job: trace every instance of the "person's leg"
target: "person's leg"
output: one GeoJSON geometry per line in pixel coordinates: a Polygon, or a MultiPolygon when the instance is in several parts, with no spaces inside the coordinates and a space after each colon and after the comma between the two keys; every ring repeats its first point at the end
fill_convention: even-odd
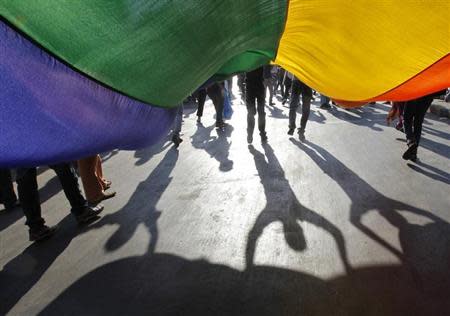
{"type": "MultiPolygon", "coordinates": [[[[89,202],[97,201],[95,200],[100,199],[103,193],[103,183],[99,178],[96,173],[97,167],[97,155],[78,160],[78,165],[79,171],[83,186],[86,198],[89,202]]],[[[66,166],[55,165],[56,168],[53,168],[58,175],[64,188],[63,180],[65,184],[66,183],[71,183],[67,185],[69,195],[74,199],[75,203],[80,201],[78,194],[73,193],[72,190],[73,180],[66,166]],[[66,178],[67,176],[69,179],[68,181],[66,178]]],[[[76,179],[77,187],[79,182],[76,179]]],[[[69,201],[72,199],[68,197],[69,201]]]]}
{"type": "Polygon", "coordinates": [[[273,97],[275,92],[275,79],[271,77],[271,78],[268,79],[269,98],[269,105],[274,105],[273,101],[273,97]]]}
{"type": "Polygon", "coordinates": [[[425,97],[421,98],[415,102],[416,111],[416,115],[414,117],[414,138],[417,144],[419,144],[421,136],[422,127],[423,123],[426,113],[431,105],[433,98],[431,97],[425,97]]]}
{"type": "Polygon", "coordinates": [[[45,221],[41,215],[41,211],[39,194],[38,189],[36,168],[25,168],[23,169],[18,169],[17,186],[19,198],[24,214],[26,218],[26,225],[29,226],[30,230],[35,230],[44,225],[45,221]]]}
{"type": "Polygon", "coordinates": [[[203,114],[204,106],[207,94],[206,89],[202,89],[198,90],[196,94],[197,94],[198,106],[197,113],[198,121],[200,121],[203,114]]]}
{"type": "Polygon", "coordinates": [[[62,163],[54,165],[48,166],[53,169],[57,175],[63,188],[63,190],[71,206],[71,212],[75,217],[79,224],[87,224],[99,218],[98,215],[103,209],[103,205],[99,204],[94,207],[89,206],[88,203],[82,195],[78,183],[78,179],[76,175],[75,171],[72,165],[68,163],[62,163]]]}
{"type": "Polygon", "coordinates": [[[299,97],[301,90],[300,82],[298,80],[294,80],[292,85],[292,89],[290,102],[289,111],[289,129],[288,134],[292,136],[294,132],[296,127],[296,114],[299,103],[299,97]]]}
{"type": "Polygon", "coordinates": [[[332,107],[330,105],[330,98],[329,98],[326,96],[322,94],[320,94],[320,107],[323,108],[328,108],[332,107]]]}
{"type": "Polygon", "coordinates": [[[173,143],[174,143],[175,147],[178,147],[181,142],[183,141],[180,136],[182,126],[183,112],[183,104],[182,104],[178,107],[175,119],[174,124],[172,139],[173,143]]]}
{"type": "Polygon", "coordinates": [[[312,98],[312,89],[303,83],[301,83],[302,97],[302,115],[300,125],[299,133],[304,133],[306,126],[310,113],[310,106],[312,98]]]}
{"type": "Polygon", "coordinates": [[[224,96],[224,90],[221,84],[220,83],[216,83],[209,87],[208,86],[207,93],[208,95],[211,99],[214,105],[216,113],[216,127],[222,128],[224,125],[223,118],[224,96]]]}
{"type": "Polygon", "coordinates": [[[11,174],[9,169],[0,169],[0,203],[4,204],[5,208],[5,209],[9,210],[15,207],[17,202],[17,198],[15,194],[11,177],[11,174]]]}
{"type": "Polygon", "coordinates": [[[17,174],[18,194],[26,220],[26,224],[29,228],[29,241],[39,241],[48,238],[54,234],[58,226],[49,227],[45,225],[45,221],[41,215],[41,211],[37,180],[36,168],[25,168],[23,169],[18,169],[17,174]]]}
{"type": "Polygon", "coordinates": [[[262,141],[266,141],[267,137],[265,129],[266,122],[265,117],[265,91],[263,90],[258,93],[256,100],[257,98],[257,102],[258,122],[258,127],[262,141]]]}
{"type": "Polygon", "coordinates": [[[247,89],[246,94],[247,119],[247,139],[248,143],[252,143],[253,139],[253,135],[255,123],[256,107],[255,101],[256,97],[254,95],[253,91],[247,89]]]}
{"type": "Polygon", "coordinates": [[[409,102],[405,102],[403,116],[403,121],[407,142],[411,142],[415,141],[414,137],[413,128],[413,121],[416,109],[416,108],[412,102],[413,101],[407,101],[409,102]]]}

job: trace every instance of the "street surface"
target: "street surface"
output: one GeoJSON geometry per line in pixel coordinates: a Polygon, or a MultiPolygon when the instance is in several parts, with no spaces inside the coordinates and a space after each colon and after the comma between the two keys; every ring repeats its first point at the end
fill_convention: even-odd
{"type": "Polygon", "coordinates": [[[134,152],[113,152],[104,154],[103,170],[117,192],[116,198],[104,202],[105,209],[100,220],[86,228],[78,228],[70,214],[68,204],[53,171],[43,169],[38,178],[44,216],[48,225],[59,224],[60,229],[52,239],[38,244],[30,244],[21,210],[12,213],[0,212],[0,314],[21,315],[41,314],[46,315],[424,315],[450,315],[450,120],[430,113],[426,117],[418,163],[406,162],[400,157],[406,148],[403,134],[384,123],[389,106],[380,103],[359,109],[319,109],[317,100],[313,105],[304,143],[288,135],[288,109],[277,100],[275,107],[266,106],[268,143],[263,147],[255,130],[253,147],[246,144],[246,110],[235,88],[234,114],[223,132],[215,130],[211,100],[206,102],[202,124],[196,124],[195,105],[186,106],[182,137],[184,141],[176,151],[169,141],[169,136],[157,146],[134,152]]]}

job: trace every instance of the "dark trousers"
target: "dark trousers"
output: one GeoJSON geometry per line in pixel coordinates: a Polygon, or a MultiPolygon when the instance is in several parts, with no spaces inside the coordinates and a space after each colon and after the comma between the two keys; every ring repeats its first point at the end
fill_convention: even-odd
{"type": "Polygon", "coordinates": [[[295,120],[296,122],[296,113],[299,103],[299,99],[301,93],[302,96],[302,115],[300,123],[300,130],[304,131],[306,127],[307,121],[309,117],[310,111],[310,105],[312,97],[312,89],[302,82],[297,79],[295,79],[292,84],[292,88],[290,104],[289,113],[289,129],[295,129],[296,125],[295,120]]]}
{"type": "Polygon", "coordinates": [[[420,140],[421,136],[422,125],[424,120],[425,115],[433,100],[433,97],[429,96],[426,96],[419,99],[413,100],[406,102],[404,109],[404,126],[406,137],[408,141],[414,141],[418,144],[420,140]]]}
{"type": "Polygon", "coordinates": [[[0,169],[0,204],[4,204],[5,208],[7,208],[11,207],[16,203],[17,199],[16,194],[15,194],[12,181],[10,171],[9,169],[0,169]]]}
{"type": "Polygon", "coordinates": [[[214,105],[216,113],[216,122],[219,123],[223,122],[223,118],[224,96],[224,90],[221,83],[215,83],[207,88],[201,89],[197,91],[198,108],[197,113],[197,117],[202,117],[203,113],[204,105],[207,94],[212,101],[214,105]]]}
{"type": "Polygon", "coordinates": [[[261,89],[247,89],[246,94],[247,119],[247,131],[248,135],[253,135],[255,124],[255,116],[258,112],[258,128],[261,136],[265,135],[265,90],[263,86],[261,89]]]}
{"type": "MultiPolygon", "coordinates": [[[[36,168],[29,168],[25,169],[20,169],[17,181],[19,198],[26,218],[26,224],[32,229],[42,226],[45,222],[41,215],[40,201],[37,182],[37,175],[36,168]]],[[[60,164],[50,166],[56,173],[63,188],[65,194],[71,206],[71,211],[75,216],[80,214],[88,204],[82,195],[78,184],[78,180],[75,171],[71,165],[67,163],[62,163],[60,164]]]]}

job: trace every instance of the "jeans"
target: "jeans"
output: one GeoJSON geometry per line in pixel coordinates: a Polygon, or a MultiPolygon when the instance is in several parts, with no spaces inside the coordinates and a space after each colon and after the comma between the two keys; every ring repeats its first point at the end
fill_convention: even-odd
{"type": "Polygon", "coordinates": [[[248,135],[253,135],[255,124],[255,116],[258,112],[258,128],[261,136],[266,135],[265,128],[265,89],[254,90],[252,89],[247,89],[246,94],[247,119],[247,131],[248,135]]]}
{"type": "Polygon", "coordinates": [[[302,96],[302,115],[300,125],[300,130],[303,131],[305,130],[307,121],[310,113],[310,105],[312,97],[312,89],[297,79],[295,79],[292,84],[292,91],[289,110],[289,129],[295,129],[296,125],[295,120],[296,122],[296,113],[299,103],[299,99],[301,93],[302,96]]]}
{"type": "Polygon", "coordinates": [[[183,114],[183,110],[184,108],[182,103],[178,108],[177,111],[175,118],[173,132],[173,136],[179,136],[181,131],[182,126],[183,114]]]}
{"type": "Polygon", "coordinates": [[[7,208],[11,207],[17,202],[17,198],[15,194],[11,177],[11,174],[9,169],[0,169],[0,203],[4,204],[5,208],[7,208]]]}
{"type": "Polygon", "coordinates": [[[421,137],[422,126],[424,119],[425,115],[433,100],[433,96],[427,96],[406,102],[404,109],[404,126],[406,137],[408,141],[415,141],[418,145],[421,137]]]}
{"type": "MultiPolygon", "coordinates": [[[[26,219],[26,224],[32,229],[40,228],[45,222],[41,215],[41,209],[37,181],[37,175],[36,168],[28,168],[26,169],[19,169],[20,176],[17,180],[19,197],[26,219]]],[[[82,213],[87,205],[87,202],[82,195],[78,183],[78,179],[72,166],[68,163],[62,163],[60,164],[49,166],[54,170],[58,177],[63,188],[65,194],[71,206],[71,213],[76,216],[82,213]]]]}
{"type": "Polygon", "coordinates": [[[204,105],[206,99],[206,95],[208,95],[212,101],[214,105],[216,113],[216,123],[222,123],[223,121],[224,94],[224,90],[222,84],[219,83],[215,83],[207,88],[203,89],[197,91],[198,106],[197,115],[198,117],[202,117],[203,113],[204,105]]]}

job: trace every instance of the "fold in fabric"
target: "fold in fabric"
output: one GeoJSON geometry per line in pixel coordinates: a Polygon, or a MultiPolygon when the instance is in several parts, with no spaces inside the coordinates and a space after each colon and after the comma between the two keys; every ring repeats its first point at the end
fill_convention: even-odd
{"type": "Polygon", "coordinates": [[[73,160],[113,149],[134,149],[152,145],[166,135],[173,122],[175,111],[157,107],[140,102],[109,89],[73,70],[50,55],[0,20],[0,167],[34,166],[73,160]]]}

